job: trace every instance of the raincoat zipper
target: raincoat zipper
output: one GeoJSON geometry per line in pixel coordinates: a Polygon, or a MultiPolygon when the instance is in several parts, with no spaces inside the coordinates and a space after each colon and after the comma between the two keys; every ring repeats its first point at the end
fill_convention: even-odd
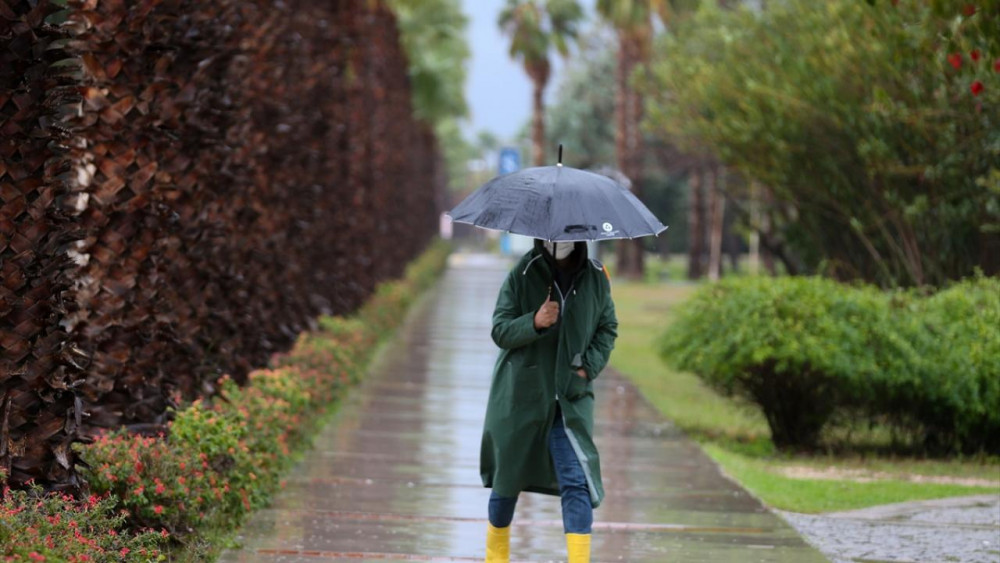
{"type": "MultiPolygon", "coordinates": [[[[592,503],[595,496],[593,481],[587,459],[580,448],[575,436],[569,428],[566,420],[565,413],[560,407],[560,414],[563,424],[564,431],[567,435],[576,456],[584,473],[592,503]]],[[[572,281],[566,295],[564,295],[557,284],[553,283],[560,297],[560,309],[559,314],[561,322],[565,312],[565,307],[566,297],[570,294],[575,292],[575,282],[581,273],[579,271],[572,281]]],[[[559,401],[558,389],[555,393],[555,402],[559,401]]],[[[576,373],[571,376],[576,377],[576,373]]]]}
{"type": "MultiPolygon", "coordinates": [[[[568,290],[566,295],[564,296],[557,283],[552,284],[558,293],[560,298],[560,307],[559,311],[560,323],[565,313],[566,297],[571,293],[575,293],[574,288],[576,279],[581,273],[577,273],[574,277],[568,290]]],[[[559,396],[556,390],[555,397],[555,401],[558,402],[559,396]]]]}

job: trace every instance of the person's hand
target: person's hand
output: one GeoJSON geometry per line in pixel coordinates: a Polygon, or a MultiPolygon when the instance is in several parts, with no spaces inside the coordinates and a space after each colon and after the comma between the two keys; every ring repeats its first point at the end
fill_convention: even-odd
{"type": "Polygon", "coordinates": [[[587,379],[587,375],[586,371],[582,368],[579,368],[576,372],[576,374],[580,377],[584,379],[587,379]]]}
{"type": "Polygon", "coordinates": [[[539,308],[534,317],[534,325],[537,330],[550,327],[557,321],[559,313],[559,304],[555,302],[551,301],[551,286],[545,301],[539,308]]]}

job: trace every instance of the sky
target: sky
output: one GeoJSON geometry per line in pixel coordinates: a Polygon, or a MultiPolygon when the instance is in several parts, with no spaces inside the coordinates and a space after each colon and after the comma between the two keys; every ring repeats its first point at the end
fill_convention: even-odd
{"type": "MultiPolygon", "coordinates": [[[[510,141],[531,116],[531,84],[521,65],[508,55],[509,41],[500,31],[497,25],[497,17],[506,0],[462,0],[463,9],[469,18],[468,37],[471,50],[465,92],[470,111],[469,119],[464,128],[467,138],[473,139],[480,130],[490,130],[503,141],[510,141]]],[[[546,100],[551,102],[563,65],[560,57],[553,55],[553,73],[546,91],[546,100]]],[[[583,4],[591,15],[593,1],[584,1],[583,4]]]]}

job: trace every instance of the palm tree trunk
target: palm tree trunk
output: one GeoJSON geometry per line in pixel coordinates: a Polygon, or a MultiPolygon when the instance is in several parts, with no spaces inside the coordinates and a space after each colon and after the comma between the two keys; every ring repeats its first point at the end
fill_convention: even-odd
{"type": "MultiPolygon", "coordinates": [[[[635,181],[629,169],[628,156],[628,78],[630,74],[629,67],[630,62],[626,35],[620,32],[618,36],[619,40],[615,73],[616,84],[615,101],[615,148],[618,170],[631,181],[635,181]]],[[[628,275],[632,261],[630,256],[634,249],[629,240],[620,240],[617,244],[617,269],[620,275],[628,275]]]]}
{"type": "Polygon", "coordinates": [[[545,83],[538,81],[533,81],[533,100],[532,141],[532,158],[534,166],[541,166],[545,164],[545,152],[544,93],[545,83]]]}
{"type": "MultiPolygon", "coordinates": [[[[629,74],[626,78],[627,106],[627,138],[626,142],[629,167],[629,174],[632,181],[632,191],[635,196],[641,198],[642,194],[643,170],[643,140],[640,125],[642,117],[642,96],[628,81],[636,67],[645,63],[642,59],[642,49],[637,38],[632,37],[630,43],[630,59],[629,74]]],[[[642,279],[644,272],[644,249],[643,238],[630,241],[631,250],[628,267],[624,273],[628,277],[634,279],[642,279]]]]}
{"type": "Polygon", "coordinates": [[[702,257],[704,250],[704,218],[702,181],[702,170],[695,169],[691,173],[688,180],[689,192],[689,209],[688,220],[689,226],[688,249],[688,278],[692,280],[700,279],[703,274],[702,265],[702,257]]]}
{"type": "Polygon", "coordinates": [[[711,183],[709,194],[710,224],[710,250],[708,278],[712,281],[717,281],[722,275],[722,250],[725,198],[720,185],[725,182],[725,169],[717,169],[712,172],[714,179],[711,183]]]}
{"type": "Polygon", "coordinates": [[[615,117],[616,121],[615,134],[615,148],[618,168],[624,174],[628,174],[626,158],[627,154],[627,142],[628,118],[627,111],[628,95],[627,91],[629,72],[629,61],[626,37],[620,33],[615,74],[616,85],[615,100],[615,117]]]}
{"type": "MultiPolygon", "coordinates": [[[[637,39],[627,32],[619,32],[618,64],[616,70],[616,128],[615,139],[617,160],[620,171],[630,180],[632,191],[636,196],[641,196],[642,158],[642,142],[639,124],[641,117],[641,95],[630,85],[630,79],[634,69],[640,62],[640,51],[637,39]]],[[[642,240],[621,240],[618,245],[618,270],[620,275],[632,279],[642,278],[644,267],[642,240]]]]}

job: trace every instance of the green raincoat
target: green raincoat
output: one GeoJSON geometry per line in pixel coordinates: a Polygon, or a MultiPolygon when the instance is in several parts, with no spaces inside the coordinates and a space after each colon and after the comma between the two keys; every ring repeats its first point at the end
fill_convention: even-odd
{"type": "Polygon", "coordinates": [[[504,281],[493,316],[492,337],[501,350],[494,368],[481,446],[480,471],[484,486],[492,487],[499,496],[513,497],[522,491],[559,495],[558,481],[548,448],[548,437],[559,401],[567,435],[584,470],[593,507],[598,507],[604,497],[598,452],[593,440],[594,393],[592,381],[607,364],[617,336],[617,321],[606,271],[598,261],[587,259],[585,243],[577,243],[573,253],[585,262],[577,270],[570,289],[563,295],[553,280],[553,268],[540,242],[536,240],[534,249],[523,256],[504,281]],[[560,300],[560,318],[556,324],[539,332],[534,329],[534,315],[545,300],[550,287],[555,300],[560,300]],[[575,373],[580,366],[587,372],[587,380],[575,373]]]}

